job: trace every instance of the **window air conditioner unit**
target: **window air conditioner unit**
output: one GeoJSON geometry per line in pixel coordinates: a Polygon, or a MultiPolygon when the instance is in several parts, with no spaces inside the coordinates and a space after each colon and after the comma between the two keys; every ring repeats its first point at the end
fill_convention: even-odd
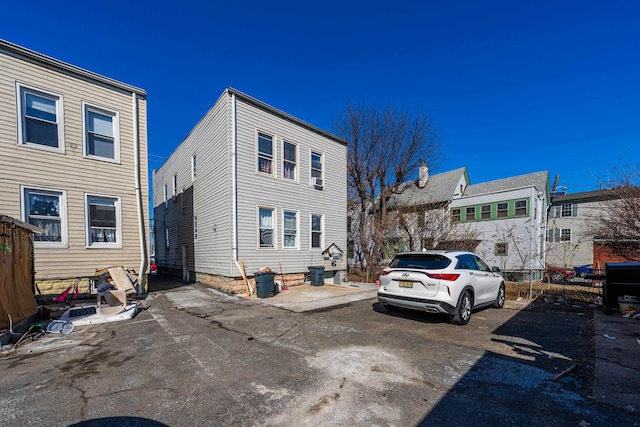
{"type": "Polygon", "coordinates": [[[314,187],[318,187],[322,188],[323,186],[323,182],[322,178],[313,177],[311,180],[311,182],[314,187]]]}

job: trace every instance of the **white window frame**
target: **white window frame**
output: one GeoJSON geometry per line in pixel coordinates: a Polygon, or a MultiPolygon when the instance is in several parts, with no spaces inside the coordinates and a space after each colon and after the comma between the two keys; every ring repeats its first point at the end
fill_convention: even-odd
{"type": "Polygon", "coordinates": [[[514,216],[525,216],[527,215],[528,207],[528,201],[525,199],[519,199],[521,200],[516,200],[514,203],[514,216]],[[520,207],[518,207],[518,203],[522,203],[523,201],[524,205],[524,208],[520,207]],[[519,215],[518,210],[524,209],[524,213],[519,215]]]}
{"type": "Polygon", "coordinates": [[[460,223],[461,221],[461,208],[452,208],[451,211],[451,223],[460,223]]]}
{"type": "Polygon", "coordinates": [[[569,203],[567,203],[561,205],[561,217],[569,217],[573,216],[573,204],[569,203]],[[568,207],[567,208],[567,209],[564,208],[568,207]]]}
{"type": "Polygon", "coordinates": [[[177,194],[177,186],[178,188],[177,181],[177,174],[174,174],[172,177],[172,197],[175,198],[177,194]]]}
{"type": "Polygon", "coordinates": [[[257,234],[257,248],[260,250],[273,250],[277,249],[277,209],[272,206],[258,205],[256,209],[256,225],[258,233],[257,234]],[[262,246],[260,242],[261,231],[260,220],[260,209],[266,210],[270,210],[272,214],[272,229],[271,227],[272,235],[272,246],[262,246]]]}
{"type": "Polygon", "coordinates": [[[31,148],[52,152],[65,154],[64,126],[64,120],[63,95],[40,89],[16,82],[16,87],[18,130],[18,145],[31,148]],[[58,143],[57,147],[53,147],[37,143],[26,141],[26,93],[30,93],[34,95],[54,101],[56,104],[56,115],[57,135],[58,143]]]}
{"type": "Polygon", "coordinates": [[[560,242],[571,242],[572,233],[570,228],[564,228],[560,229],[560,242]]]}
{"type": "Polygon", "coordinates": [[[120,164],[120,149],[119,116],[119,112],[82,101],[83,115],[83,156],[88,158],[120,164]],[[89,138],[88,115],[90,111],[106,116],[112,117],[112,126],[114,150],[114,158],[105,157],[91,154],[88,151],[89,138]]]}
{"type": "Polygon", "coordinates": [[[191,158],[191,179],[193,183],[195,181],[197,177],[196,162],[196,154],[194,153],[191,158]]]}
{"type": "Polygon", "coordinates": [[[300,246],[300,212],[294,210],[282,209],[282,245],[283,249],[288,250],[299,250],[300,246]],[[294,214],[296,222],[295,237],[295,246],[287,246],[285,236],[288,230],[285,226],[285,218],[286,214],[294,214]]]}
{"type": "Polygon", "coordinates": [[[275,141],[276,139],[274,134],[260,130],[256,130],[256,169],[257,173],[267,176],[276,177],[276,150],[275,141]],[[260,153],[260,136],[261,134],[267,137],[271,138],[271,155],[264,153],[260,153]],[[265,172],[260,170],[260,159],[266,160],[270,162],[271,168],[271,172],[265,172]]]}
{"type": "Polygon", "coordinates": [[[474,221],[476,220],[476,208],[475,206],[465,207],[465,222],[474,221]]]}
{"type": "Polygon", "coordinates": [[[163,189],[165,208],[169,207],[168,206],[168,185],[166,184],[164,184],[164,191],[163,189]]]}
{"type": "Polygon", "coordinates": [[[299,178],[299,145],[293,141],[283,138],[282,141],[282,179],[284,180],[297,182],[299,178]],[[286,153],[285,146],[287,144],[294,146],[294,160],[292,161],[284,158],[286,153]],[[293,164],[293,171],[294,177],[292,178],[285,177],[285,164],[293,164]]]}
{"type": "Polygon", "coordinates": [[[325,215],[321,214],[311,213],[309,216],[309,235],[310,243],[309,245],[311,250],[322,250],[325,246],[325,215]],[[320,247],[313,247],[313,236],[314,232],[318,232],[313,230],[313,216],[320,216],[320,247]]]}
{"type": "Polygon", "coordinates": [[[494,251],[494,255],[497,256],[508,256],[508,243],[506,242],[499,242],[495,243],[494,251]],[[499,248],[500,247],[504,248],[504,251],[500,251],[499,248]]]}
{"type": "Polygon", "coordinates": [[[312,186],[312,181],[314,177],[313,175],[313,171],[317,171],[318,169],[313,167],[313,156],[316,155],[320,157],[320,175],[318,178],[322,179],[324,186],[324,153],[318,150],[311,149],[309,153],[309,182],[312,186]]]}
{"type": "Polygon", "coordinates": [[[496,207],[497,211],[497,218],[508,218],[509,216],[509,203],[507,202],[498,202],[496,207]],[[505,209],[501,209],[501,205],[505,207],[507,208],[505,209]]]}
{"type": "Polygon", "coordinates": [[[20,186],[20,198],[22,221],[29,223],[29,218],[30,214],[29,210],[27,194],[34,193],[58,196],[59,198],[59,213],[61,232],[61,242],[40,241],[34,240],[34,248],[68,248],[68,228],[67,205],[67,198],[66,191],[46,188],[39,188],[28,186],[20,186]]]}
{"type": "Polygon", "coordinates": [[[84,193],[85,203],[85,244],[86,248],[109,248],[122,249],[122,240],[123,232],[122,227],[121,198],[117,196],[98,194],[84,193]],[[91,199],[100,199],[113,201],[116,215],[116,242],[91,242],[91,226],[90,203],[91,199]]]}
{"type": "Polygon", "coordinates": [[[481,212],[480,219],[491,219],[492,209],[492,208],[491,204],[486,204],[481,206],[481,212]],[[486,209],[484,208],[488,208],[488,212],[486,209]]]}

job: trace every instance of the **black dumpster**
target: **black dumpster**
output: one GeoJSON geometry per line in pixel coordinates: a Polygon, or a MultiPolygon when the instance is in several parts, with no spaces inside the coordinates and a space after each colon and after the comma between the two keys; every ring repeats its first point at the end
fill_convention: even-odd
{"type": "Polygon", "coordinates": [[[621,263],[606,263],[605,268],[603,291],[603,306],[611,308],[618,308],[619,298],[626,295],[631,296],[635,296],[640,302],[640,262],[625,262],[621,263]]]}
{"type": "Polygon", "coordinates": [[[312,267],[308,267],[308,268],[310,272],[310,277],[311,285],[314,286],[322,286],[324,283],[324,266],[310,266],[312,267]]]}
{"type": "Polygon", "coordinates": [[[254,275],[257,291],[256,289],[256,293],[259,298],[264,298],[271,297],[275,295],[274,281],[275,273],[273,272],[255,272],[254,275]]]}

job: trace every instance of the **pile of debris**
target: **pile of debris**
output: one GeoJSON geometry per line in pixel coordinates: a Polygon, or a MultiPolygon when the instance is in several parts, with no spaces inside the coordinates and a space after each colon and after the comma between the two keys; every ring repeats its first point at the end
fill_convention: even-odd
{"type": "Polygon", "coordinates": [[[135,287],[138,278],[132,273],[127,271],[122,267],[110,267],[96,271],[96,276],[92,282],[90,294],[80,294],[78,290],[78,280],[58,296],[50,299],[51,303],[40,306],[36,320],[32,320],[23,325],[16,325],[16,330],[23,330],[18,333],[11,324],[8,330],[0,334],[1,340],[1,347],[3,351],[14,349],[27,342],[35,340],[47,334],[70,334],[76,327],[99,324],[131,319],[135,316],[138,310],[138,302],[132,298],[137,294],[135,287]]]}

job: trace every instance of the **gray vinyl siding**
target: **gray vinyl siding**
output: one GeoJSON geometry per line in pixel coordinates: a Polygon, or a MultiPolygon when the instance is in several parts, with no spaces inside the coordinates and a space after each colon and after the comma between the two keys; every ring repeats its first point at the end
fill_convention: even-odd
{"type": "Polygon", "coordinates": [[[334,243],[344,251],[346,247],[346,146],[302,127],[290,121],[273,115],[249,103],[238,100],[237,106],[238,158],[238,198],[239,258],[243,259],[249,275],[265,266],[279,272],[281,264],[283,273],[304,272],[308,266],[322,265],[321,249],[310,249],[310,214],[323,214],[325,218],[324,243],[323,249],[334,243]],[[274,149],[275,178],[257,172],[256,130],[263,131],[274,135],[274,149]],[[275,225],[275,249],[258,249],[258,206],[272,207],[276,208],[275,225]],[[299,211],[299,249],[284,249],[282,231],[282,209],[299,211]],[[294,182],[282,179],[282,137],[298,145],[298,180],[294,182]],[[318,190],[310,186],[310,150],[318,151],[323,154],[324,189],[318,190]]]}
{"type": "MultiPolygon", "coordinates": [[[[138,270],[140,263],[140,244],[135,186],[133,102],[131,92],[64,71],[59,70],[54,66],[43,66],[6,53],[0,48],[0,212],[23,220],[20,208],[20,186],[65,191],[67,199],[68,248],[35,248],[36,279],[49,279],[91,276],[95,274],[95,269],[112,265],[120,265],[138,270]],[[18,115],[16,97],[16,82],[62,96],[65,153],[56,153],[18,145],[18,115]],[[83,157],[83,102],[119,112],[120,164],[83,157]],[[99,249],[85,247],[85,194],[121,197],[122,248],[99,249]]],[[[144,96],[139,96],[139,121],[141,187],[146,228],[148,226],[148,207],[146,101],[144,96]]]]}
{"type": "Polygon", "coordinates": [[[223,96],[218,101],[200,121],[164,164],[153,176],[156,236],[156,260],[159,266],[182,269],[182,245],[188,245],[188,265],[190,270],[208,274],[231,275],[231,259],[229,254],[231,246],[231,175],[230,114],[227,97],[223,96]],[[197,161],[197,178],[192,183],[191,160],[195,153],[197,161]],[[172,177],[177,174],[178,183],[178,194],[174,200],[172,196],[172,177]],[[166,251],[165,232],[166,225],[170,228],[170,249],[166,251]],[[164,203],[164,184],[168,185],[169,199],[167,210],[164,203]],[[194,241],[194,215],[198,218],[198,240],[194,241]]]}
{"type": "MultiPolygon", "coordinates": [[[[310,249],[310,213],[321,214],[325,217],[324,249],[332,243],[346,251],[346,164],[347,158],[346,145],[300,125],[289,118],[273,114],[261,106],[238,97],[236,103],[237,159],[237,218],[238,258],[242,260],[249,275],[268,265],[274,271],[280,271],[280,264],[284,273],[305,272],[309,266],[322,264],[322,249],[310,249]],[[273,178],[257,172],[256,130],[274,135],[274,162],[277,171],[273,178]],[[272,207],[276,210],[275,249],[258,249],[258,206],[272,207]],[[282,209],[299,211],[299,249],[283,249],[282,222],[282,209]],[[298,145],[298,180],[294,182],[282,179],[282,137],[298,145]],[[324,189],[320,191],[310,186],[310,153],[312,149],[323,154],[324,189]]],[[[159,266],[182,269],[181,244],[189,245],[189,269],[197,272],[234,277],[241,276],[233,257],[233,117],[232,93],[225,91],[212,108],[200,121],[160,169],[154,175],[154,196],[156,235],[156,259],[159,266]],[[185,193],[192,192],[193,210],[186,209],[182,213],[180,200],[170,202],[166,211],[164,205],[164,184],[168,185],[171,194],[172,176],[178,173],[178,188],[186,187],[185,193]],[[197,179],[191,184],[191,156],[195,153],[197,157],[197,179]],[[198,217],[198,241],[193,241],[193,215],[198,217]],[[165,228],[168,224],[170,231],[170,251],[165,250],[165,228]]]]}

